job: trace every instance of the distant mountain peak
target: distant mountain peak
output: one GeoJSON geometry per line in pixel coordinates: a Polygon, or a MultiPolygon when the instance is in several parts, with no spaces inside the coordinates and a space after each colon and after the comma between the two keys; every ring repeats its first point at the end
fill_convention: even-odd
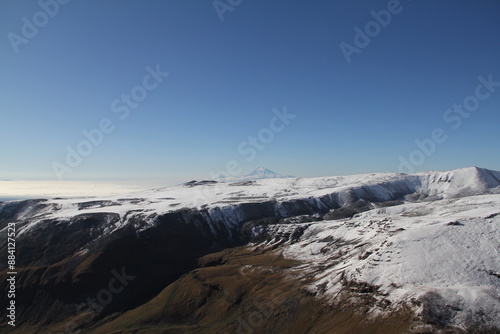
{"type": "Polygon", "coordinates": [[[267,168],[263,167],[259,167],[247,174],[240,176],[231,178],[227,178],[222,176],[217,178],[218,180],[223,181],[236,181],[253,180],[263,179],[286,178],[290,178],[294,176],[287,175],[283,175],[275,172],[267,168]]]}
{"type": "Polygon", "coordinates": [[[259,167],[257,168],[251,172],[247,174],[247,176],[249,175],[264,174],[275,175],[279,175],[279,174],[271,170],[264,167],[259,167]]]}
{"type": "Polygon", "coordinates": [[[267,168],[263,167],[259,167],[257,168],[251,172],[241,177],[244,179],[259,179],[278,178],[290,178],[294,176],[287,175],[283,175],[275,172],[267,168]]]}

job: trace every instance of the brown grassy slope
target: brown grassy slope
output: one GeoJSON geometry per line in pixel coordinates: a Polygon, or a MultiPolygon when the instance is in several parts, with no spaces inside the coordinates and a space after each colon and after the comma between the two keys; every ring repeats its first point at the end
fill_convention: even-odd
{"type": "Polygon", "coordinates": [[[201,259],[201,265],[218,265],[199,268],[185,275],[165,289],[151,301],[112,320],[108,318],[87,331],[94,334],[123,333],[129,334],[136,333],[147,334],[158,333],[280,333],[368,333],[379,334],[403,333],[408,330],[414,317],[407,309],[373,321],[368,321],[366,314],[372,302],[369,296],[357,298],[355,304],[350,300],[346,300],[335,307],[313,296],[303,289],[305,282],[298,284],[290,278],[286,278],[283,270],[295,266],[297,262],[283,259],[278,253],[269,250],[254,251],[247,247],[241,247],[206,256],[201,259]]]}

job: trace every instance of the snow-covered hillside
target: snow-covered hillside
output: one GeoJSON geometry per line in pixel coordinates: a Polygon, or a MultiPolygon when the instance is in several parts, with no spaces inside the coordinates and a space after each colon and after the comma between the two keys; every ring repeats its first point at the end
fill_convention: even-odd
{"type": "MultiPolygon", "coordinates": [[[[314,283],[310,285],[311,291],[330,298],[340,298],[348,286],[367,287],[379,301],[372,306],[374,317],[382,311],[398,309],[405,305],[414,308],[421,317],[435,317],[434,321],[442,325],[453,325],[465,329],[473,323],[500,326],[500,226],[500,195],[482,195],[429,202],[412,203],[366,211],[348,219],[310,223],[298,242],[287,241],[282,247],[285,257],[301,260],[305,263],[298,272],[299,277],[315,277],[314,283]]],[[[294,230],[301,228],[300,224],[270,225],[255,231],[273,236],[292,235],[294,230]]],[[[273,237],[268,244],[284,242],[279,238],[273,237]]]]}
{"type": "MultiPolygon", "coordinates": [[[[465,329],[478,325],[500,328],[500,214],[500,172],[472,167],[456,170],[406,174],[383,173],[347,176],[310,178],[271,178],[233,182],[193,181],[177,186],[103,197],[0,202],[0,232],[5,234],[7,222],[17,222],[17,243],[25,255],[18,260],[28,268],[53,264],[66,258],[83,264],[92,253],[98,254],[107,247],[114,250],[110,254],[119,254],[124,251],[115,240],[124,239],[141,244],[147,251],[152,239],[160,248],[168,239],[170,243],[180,242],[172,250],[189,250],[200,245],[198,254],[244,243],[249,240],[254,247],[272,246],[286,258],[303,261],[303,265],[288,271],[289,276],[309,282],[311,292],[334,301],[348,294],[371,294],[375,299],[370,316],[376,317],[381,314],[405,307],[411,309],[425,326],[430,324],[465,329]]],[[[165,256],[152,247],[150,257],[165,256]]],[[[130,266],[140,266],[132,256],[130,266]]],[[[178,253],[172,253],[169,261],[178,258],[178,253]]]]}

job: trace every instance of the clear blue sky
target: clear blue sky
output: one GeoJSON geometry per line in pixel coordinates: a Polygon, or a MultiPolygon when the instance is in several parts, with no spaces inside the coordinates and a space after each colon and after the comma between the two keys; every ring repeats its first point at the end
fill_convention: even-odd
{"type": "MultiPolygon", "coordinates": [[[[496,1],[401,1],[387,25],[372,33],[370,43],[351,55],[348,64],[340,46],[342,42],[355,46],[355,26],[364,31],[376,12],[396,5],[390,1],[361,1],[245,0],[223,13],[222,22],[211,1],[121,1],[75,0],[60,5],[53,17],[39,13],[42,9],[36,1],[5,0],[0,5],[1,58],[0,94],[0,179],[57,180],[53,162],[70,167],[65,161],[68,146],[74,149],[85,137],[81,131],[97,128],[102,119],[109,119],[114,130],[63,176],[64,180],[123,180],[158,179],[168,183],[178,180],[209,177],[210,173],[226,170],[228,161],[235,161],[243,174],[262,165],[283,174],[314,176],[377,172],[397,172],[402,157],[408,160],[417,147],[413,140],[431,138],[433,129],[442,128],[447,138],[413,168],[417,171],[477,166],[500,170],[500,87],[496,87],[467,118],[457,119],[459,113],[447,114],[448,121],[443,120],[446,110],[474,95],[480,75],[500,83],[500,3],[496,1]],[[168,74],[133,110],[120,100],[123,94],[144,92],[143,78],[158,66],[168,74]],[[296,116],[285,126],[275,120],[276,133],[266,129],[275,116],[273,108],[282,111],[285,106],[288,113],[296,116]],[[267,140],[261,150],[253,149],[247,137],[260,135],[267,140]],[[36,33],[24,26],[35,21],[39,26],[36,33]],[[130,111],[126,118],[123,107],[130,111]]],[[[52,0],[43,0],[49,10],[55,11],[52,0]]],[[[489,91],[482,87],[482,97],[489,91]]],[[[149,87],[156,82],[148,78],[149,87]]]]}

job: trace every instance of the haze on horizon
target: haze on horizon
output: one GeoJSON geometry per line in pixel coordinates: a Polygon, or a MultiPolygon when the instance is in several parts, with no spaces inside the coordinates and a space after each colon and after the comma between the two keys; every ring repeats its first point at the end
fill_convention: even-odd
{"type": "Polygon", "coordinates": [[[474,166],[500,171],[499,140],[500,71],[497,64],[500,54],[500,4],[495,1],[366,1],[362,2],[242,1],[229,5],[227,1],[79,1],[45,0],[25,3],[11,0],[0,3],[2,68],[0,109],[2,117],[0,124],[0,179],[110,182],[144,187],[163,186],[193,179],[209,179],[222,172],[241,176],[262,165],[279,173],[305,177],[403,171],[446,170],[474,166]]]}

